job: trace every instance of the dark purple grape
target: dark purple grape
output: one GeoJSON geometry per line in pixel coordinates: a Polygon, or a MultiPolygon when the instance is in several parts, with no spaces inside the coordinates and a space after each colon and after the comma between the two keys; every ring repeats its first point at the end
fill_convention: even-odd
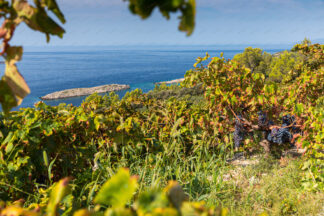
{"type": "Polygon", "coordinates": [[[246,132],[242,123],[240,120],[242,120],[242,118],[239,114],[235,120],[235,129],[233,135],[234,142],[235,148],[236,148],[240,147],[243,142],[244,138],[246,134],[246,132]]]}
{"type": "Polygon", "coordinates": [[[258,126],[261,128],[266,128],[268,126],[268,122],[266,114],[261,111],[259,111],[258,114],[258,126]]]}
{"type": "Polygon", "coordinates": [[[292,141],[292,136],[289,130],[289,129],[286,124],[283,124],[281,128],[273,128],[269,134],[267,138],[270,142],[278,144],[290,143],[291,139],[292,141]]]}

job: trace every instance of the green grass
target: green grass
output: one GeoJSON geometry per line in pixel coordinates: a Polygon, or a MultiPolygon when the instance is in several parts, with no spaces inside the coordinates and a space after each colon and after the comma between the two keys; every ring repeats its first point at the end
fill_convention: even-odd
{"type": "MultiPolygon", "coordinates": [[[[179,154],[168,154],[167,151],[156,154],[149,154],[143,157],[134,155],[122,157],[117,163],[113,163],[108,159],[101,164],[100,167],[93,176],[92,182],[88,184],[84,194],[87,194],[92,191],[97,191],[102,183],[111,177],[118,167],[128,167],[133,175],[138,175],[139,188],[138,192],[142,192],[152,187],[163,187],[171,180],[177,180],[189,196],[190,201],[205,201],[209,207],[213,205],[227,207],[230,211],[230,215],[258,215],[263,212],[267,212],[270,215],[316,215],[323,210],[324,200],[324,194],[321,192],[308,192],[302,189],[301,180],[302,171],[298,168],[302,165],[302,159],[294,159],[287,157],[280,160],[273,158],[265,158],[261,155],[253,156],[249,159],[244,159],[240,161],[235,161],[231,163],[226,163],[224,158],[217,154],[210,154],[202,148],[194,154],[190,156],[186,156],[179,154]]],[[[93,198],[91,195],[82,195],[78,198],[80,202],[85,202],[90,205],[93,198]]]]}

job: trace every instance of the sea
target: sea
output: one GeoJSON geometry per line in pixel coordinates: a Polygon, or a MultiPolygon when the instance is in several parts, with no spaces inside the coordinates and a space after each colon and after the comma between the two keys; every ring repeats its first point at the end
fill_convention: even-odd
{"type": "MultiPolygon", "coordinates": [[[[38,48],[28,49],[24,52],[23,59],[17,64],[20,71],[29,85],[31,92],[15,110],[26,107],[33,107],[36,102],[40,101],[40,97],[53,92],[67,89],[76,88],[92,87],[109,84],[126,84],[130,85],[130,89],[117,92],[121,98],[127,92],[139,88],[144,92],[148,92],[154,88],[156,82],[173,80],[174,79],[183,78],[187,70],[192,69],[197,57],[204,57],[208,51],[210,56],[220,56],[222,51],[224,57],[230,59],[236,54],[243,52],[243,49],[227,50],[222,50],[196,47],[174,48],[124,48],[109,48],[87,47],[69,48],[44,49],[38,48]]],[[[43,101],[47,104],[55,106],[61,103],[72,104],[78,107],[87,96],[66,99],[43,101]]],[[[281,49],[269,49],[264,50],[272,54],[283,50],[281,49]]]]}

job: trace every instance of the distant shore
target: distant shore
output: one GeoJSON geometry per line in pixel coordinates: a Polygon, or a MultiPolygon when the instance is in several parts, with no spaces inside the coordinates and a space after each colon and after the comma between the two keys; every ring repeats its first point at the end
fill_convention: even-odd
{"type": "Polygon", "coordinates": [[[45,100],[51,100],[69,98],[90,95],[94,93],[105,93],[115,91],[125,90],[130,88],[130,86],[128,85],[114,84],[108,84],[110,85],[95,86],[97,87],[87,88],[77,88],[64,90],[51,93],[46,95],[42,97],[40,97],[40,99],[45,100]]]}
{"type": "MultiPolygon", "coordinates": [[[[88,88],[80,88],[68,89],[51,93],[44,96],[40,97],[41,100],[50,100],[63,99],[75,97],[84,96],[90,95],[94,93],[104,93],[129,89],[130,87],[129,85],[117,84],[108,84],[110,85],[105,85],[88,88]]],[[[180,79],[176,79],[168,81],[163,81],[155,83],[155,84],[159,85],[164,84],[175,84],[184,81],[184,78],[178,78],[180,79]]]]}
{"type": "Polygon", "coordinates": [[[185,80],[183,79],[185,78],[179,78],[181,79],[177,79],[168,81],[165,81],[154,83],[158,85],[163,84],[172,84],[179,83],[185,80]]]}

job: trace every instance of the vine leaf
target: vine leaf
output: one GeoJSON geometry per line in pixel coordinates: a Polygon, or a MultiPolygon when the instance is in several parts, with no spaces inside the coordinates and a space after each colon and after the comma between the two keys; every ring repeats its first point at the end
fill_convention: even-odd
{"type": "Polygon", "coordinates": [[[129,8],[131,12],[138,15],[144,19],[148,18],[156,7],[160,10],[161,14],[167,19],[171,18],[170,17],[170,13],[172,12],[174,13],[180,11],[181,13],[180,19],[179,30],[186,32],[188,36],[192,34],[195,24],[195,9],[196,7],[195,0],[165,0],[161,1],[151,0],[126,0],[129,1],[129,8]]]}
{"type": "Polygon", "coordinates": [[[17,106],[17,102],[15,97],[8,84],[3,79],[1,80],[0,81],[0,101],[2,105],[2,108],[6,114],[7,113],[10,111],[11,107],[12,108],[16,106],[17,106]]]}
{"type": "Polygon", "coordinates": [[[188,0],[190,1],[186,3],[184,8],[181,9],[182,13],[182,15],[178,18],[180,19],[179,30],[182,31],[187,32],[187,36],[191,35],[194,29],[195,23],[195,15],[196,11],[195,10],[195,0],[188,0]]]}
{"type": "Polygon", "coordinates": [[[44,8],[40,7],[40,6],[36,8],[30,5],[27,1],[23,0],[19,0],[21,1],[16,1],[13,5],[13,7],[16,11],[19,18],[20,19],[26,23],[31,29],[45,33],[47,37],[47,42],[49,42],[49,35],[54,35],[58,36],[62,39],[64,32],[65,34],[65,30],[61,27],[52,19],[48,16],[44,8]]]}
{"type": "Polygon", "coordinates": [[[17,106],[21,104],[23,98],[27,96],[31,92],[26,82],[23,77],[19,72],[15,64],[15,63],[21,59],[23,51],[23,47],[12,47],[8,46],[6,50],[5,59],[5,74],[2,78],[0,85],[0,93],[1,91],[0,101],[2,104],[4,112],[7,112],[13,107],[17,106]]]}
{"type": "Polygon", "coordinates": [[[41,0],[42,6],[47,6],[47,8],[55,14],[60,21],[64,24],[66,21],[63,14],[57,4],[55,0],[41,0]]]}
{"type": "Polygon", "coordinates": [[[132,198],[133,194],[136,190],[138,185],[137,180],[135,177],[131,177],[129,171],[126,169],[120,169],[117,173],[116,175],[115,175],[104,184],[96,196],[94,202],[98,204],[109,205],[113,207],[124,207],[127,202],[132,198]]]}
{"type": "Polygon", "coordinates": [[[51,194],[49,202],[47,206],[47,215],[50,216],[54,216],[58,215],[57,212],[58,206],[61,201],[70,193],[70,188],[68,184],[69,184],[70,179],[69,178],[65,178],[61,180],[54,186],[54,187],[51,192],[51,194]]]}

